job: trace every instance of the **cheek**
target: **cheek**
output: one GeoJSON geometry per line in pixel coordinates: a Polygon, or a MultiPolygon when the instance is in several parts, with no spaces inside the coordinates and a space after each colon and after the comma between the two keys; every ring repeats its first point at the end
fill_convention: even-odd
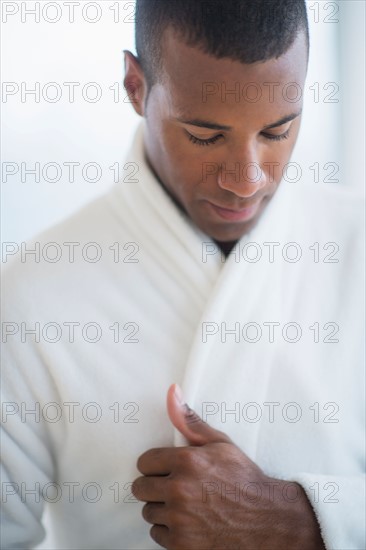
{"type": "Polygon", "coordinates": [[[291,162],[291,155],[295,145],[298,131],[292,134],[291,138],[288,139],[281,142],[266,154],[261,163],[262,164],[262,168],[268,176],[268,181],[277,184],[282,180],[283,176],[287,169],[291,168],[286,166],[291,162]]]}
{"type": "Polygon", "coordinates": [[[164,156],[164,160],[169,168],[169,172],[177,178],[181,185],[194,185],[199,183],[202,178],[203,165],[206,157],[202,152],[195,150],[199,147],[194,147],[183,130],[178,128],[170,129],[167,128],[164,132],[163,144],[164,156]]]}
{"type": "Polygon", "coordinates": [[[267,174],[272,175],[272,177],[276,183],[280,182],[282,178],[283,172],[289,160],[291,152],[288,148],[282,148],[282,150],[276,154],[272,154],[269,159],[268,157],[263,165],[263,167],[267,174]]]}

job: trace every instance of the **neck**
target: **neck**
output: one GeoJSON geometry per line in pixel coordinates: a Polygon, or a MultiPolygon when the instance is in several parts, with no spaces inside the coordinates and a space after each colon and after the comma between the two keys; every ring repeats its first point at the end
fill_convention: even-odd
{"type": "Polygon", "coordinates": [[[221,242],[215,240],[215,243],[218,245],[225,256],[227,258],[230,253],[237,243],[239,241],[221,242]]]}

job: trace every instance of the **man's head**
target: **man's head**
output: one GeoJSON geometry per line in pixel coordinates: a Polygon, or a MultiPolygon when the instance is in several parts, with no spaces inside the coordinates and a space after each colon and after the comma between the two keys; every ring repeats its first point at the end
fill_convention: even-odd
{"type": "Polygon", "coordinates": [[[199,228],[217,241],[232,241],[238,239],[254,225],[282,179],[283,169],[289,160],[299,131],[303,89],[307,67],[309,40],[305,2],[301,0],[137,0],[136,31],[137,58],[127,51],[125,84],[137,113],[146,118],[145,146],[147,158],[154,172],[199,228]]]}

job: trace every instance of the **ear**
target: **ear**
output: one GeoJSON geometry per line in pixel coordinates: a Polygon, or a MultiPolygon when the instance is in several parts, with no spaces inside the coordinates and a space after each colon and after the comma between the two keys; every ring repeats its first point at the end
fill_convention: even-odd
{"type": "Polygon", "coordinates": [[[146,83],[141,66],[137,58],[128,50],[124,50],[125,72],[124,83],[124,87],[126,90],[127,96],[125,101],[131,103],[136,113],[141,116],[144,116],[145,106],[144,108],[147,89],[146,83]]]}

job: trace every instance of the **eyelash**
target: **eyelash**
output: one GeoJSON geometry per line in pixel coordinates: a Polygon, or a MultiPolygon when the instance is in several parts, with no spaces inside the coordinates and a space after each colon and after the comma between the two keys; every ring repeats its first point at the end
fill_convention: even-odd
{"type": "Polygon", "coordinates": [[[214,143],[219,139],[220,139],[221,135],[215,136],[212,138],[204,140],[198,138],[189,133],[188,134],[189,140],[193,143],[198,145],[205,146],[210,145],[214,143]]]}
{"type": "MultiPolygon", "coordinates": [[[[215,136],[209,139],[203,140],[196,137],[189,133],[188,134],[189,140],[193,143],[200,146],[207,146],[216,143],[219,138],[220,140],[221,135],[215,136]]],[[[265,138],[271,141],[280,141],[289,137],[289,128],[284,134],[278,135],[262,134],[265,138]]]]}

